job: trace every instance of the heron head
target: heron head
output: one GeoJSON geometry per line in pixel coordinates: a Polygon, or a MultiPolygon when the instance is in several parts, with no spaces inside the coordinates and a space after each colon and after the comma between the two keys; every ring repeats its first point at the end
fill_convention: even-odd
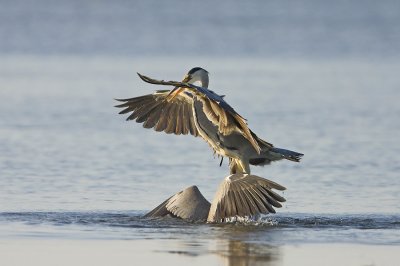
{"type": "MultiPolygon", "coordinates": [[[[208,88],[209,80],[208,73],[209,72],[204,69],[200,67],[194,67],[186,74],[185,75],[182,81],[184,83],[188,83],[192,84],[199,85],[204,88],[208,88]],[[195,84],[195,83],[199,83],[200,84],[195,84]]],[[[172,100],[175,96],[179,94],[183,89],[182,87],[176,87],[170,92],[170,96],[168,97],[168,101],[172,100]]]]}
{"type": "Polygon", "coordinates": [[[193,84],[197,82],[198,82],[201,87],[208,88],[209,80],[209,72],[204,69],[200,67],[193,67],[184,77],[183,82],[185,82],[193,84]]]}

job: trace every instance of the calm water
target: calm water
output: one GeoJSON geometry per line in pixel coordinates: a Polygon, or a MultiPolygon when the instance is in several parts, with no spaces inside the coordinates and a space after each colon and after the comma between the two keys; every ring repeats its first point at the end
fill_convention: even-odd
{"type": "Polygon", "coordinates": [[[399,38],[400,12],[398,1],[345,1],[331,6],[312,1],[269,3],[263,1],[245,4],[212,3],[213,7],[202,13],[199,4],[185,5],[179,1],[170,6],[155,1],[137,2],[122,1],[114,5],[106,1],[91,5],[76,1],[21,3],[17,1],[0,1],[0,100],[0,240],[110,240],[149,241],[151,256],[164,252],[174,256],[204,257],[208,254],[221,253],[229,258],[238,253],[249,262],[264,262],[279,253],[279,247],[290,245],[337,244],[400,245],[400,140],[400,83],[399,38]],[[250,126],[258,135],[279,147],[292,149],[306,154],[301,163],[279,162],[263,168],[252,168],[255,174],[271,179],[288,188],[283,194],[287,201],[278,213],[248,224],[212,225],[192,224],[172,219],[143,220],[142,215],[169,196],[186,187],[196,184],[210,201],[219,183],[229,173],[226,161],[221,167],[205,142],[190,136],[172,136],[148,130],[118,114],[113,99],[143,95],[160,88],[141,82],[135,73],[140,72],[155,78],[178,80],[193,66],[202,66],[211,73],[211,89],[226,96],[226,100],[248,120],[250,126]],[[184,11],[187,7],[199,16],[188,15],[184,11]]]}

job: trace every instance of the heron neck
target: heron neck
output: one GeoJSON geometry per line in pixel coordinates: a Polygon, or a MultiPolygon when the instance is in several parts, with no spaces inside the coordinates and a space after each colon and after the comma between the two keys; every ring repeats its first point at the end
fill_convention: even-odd
{"type": "Polygon", "coordinates": [[[202,77],[197,81],[199,82],[201,87],[206,88],[208,88],[209,82],[209,81],[208,77],[202,77]]]}
{"type": "Polygon", "coordinates": [[[201,77],[197,77],[193,79],[190,81],[188,81],[192,84],[193,84],[197,85],[195,83],[199,84],[200,86],[204,88],[208,88],[209,82],[209,80],[207,76],[203,76],[201,77]]]}
{"type": "Polygon", "coordinates": [[[202,87],[204,88],[208,88],[209,83],[208,76],[207,78],[201,81],[200,82],[202,87]]]}

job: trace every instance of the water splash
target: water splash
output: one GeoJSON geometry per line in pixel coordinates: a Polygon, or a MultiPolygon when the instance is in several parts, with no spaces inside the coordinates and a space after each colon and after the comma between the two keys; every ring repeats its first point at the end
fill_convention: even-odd
{"type": "MultiPolygon", "coordinates": [[[[30,225],[45,224],[51,224],[56,226],[69,225],[91,226],[139,228],[151,228],[180,227],[199,224],[197,223],[191,223],[171,217],[152,219],[148,219],[142,218],[145,212],[139,211],[131,212],[4,212],[0,213],[0,222],[22,222],[30,225]]],[[[400,229],[400,215],[374,214],[345,214],[341,215],[335,214],[318,214],[290,213],[288,214],[283,214],[264,216],[254,218],[248,217],[234,217],[226,220],[221,226],[228,225],[255,226],[266,227],[289,228],[339,229],[347,229],[351,228],[358,229],[400,229]]]]}

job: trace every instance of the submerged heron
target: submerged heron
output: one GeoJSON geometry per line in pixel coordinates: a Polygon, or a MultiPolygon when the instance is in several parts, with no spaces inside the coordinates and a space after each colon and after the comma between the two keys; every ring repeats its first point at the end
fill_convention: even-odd
{"type": "MultiPolygon", "coordinates": [[[[266,165],[274,161],[285,159],[298,163],[303,154],[288,150],[275,147],[270,143],[263,140],[250,130],[245,119],[240,115],[224,100],[224,96],[219,95],[208,89],[209,81],[209,74],[204,68],[194,67],[186,74],[181,82],[158,80],[147,77],[138,73],[139,77],[145,82],[158,85],[174,86],[173,90],[159,90],[152,94],[126,99],[116,99],[124,103],[115,106],[123,109],[120,114],[131,113],[126,120],[135,120],[139,123],[143,123],[143,127],[165,132],[169,134],[184,135],[189,134],[202,137],[218,155],[229,158],[230,176],[225,179],[217,193],[208,216],[209,220],[216,220],[234,216],[246,216],[264,213],[275,212],[272,206],[280,207],[279,202],[283,202],[284,198],[273,192],[272,188],[283,190],[283,187],[269,180],[259,177],[250,174],[250,165],[266,165]],[[215,208],[213,216],[210,212],[215,208]]],[[[171,206],[171,200],[176,201],[175,195],[148,214],[158,213],[166,212],[161,207],[170,205],[170,209],[191,209],[183,206],[180,200],[181,207],[171,206]]],[[[199,197],[202,206],[208,205],[199,197]]]]}

